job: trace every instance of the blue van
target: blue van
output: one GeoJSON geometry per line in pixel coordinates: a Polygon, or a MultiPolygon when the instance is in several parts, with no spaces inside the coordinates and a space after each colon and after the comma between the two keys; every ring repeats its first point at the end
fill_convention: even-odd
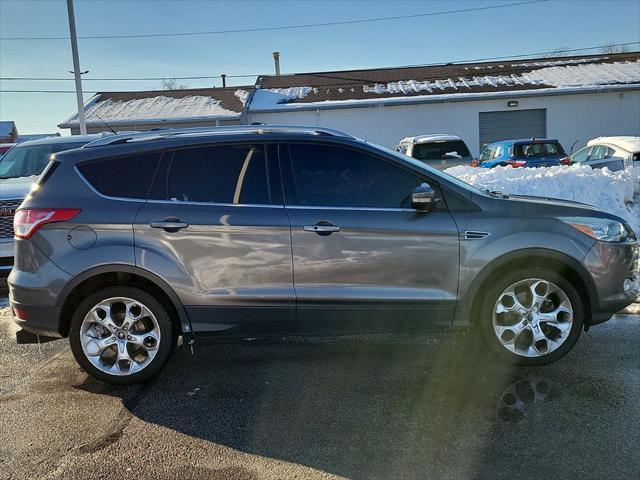
{"type": "Polygon", "coordinates": [[[497,166],[528,167],[548,167],[562,165],[568,165],[572,162],[557,139],[541,139],[529,138],[531,139],[506,140],[493,143],[487,146],[482,152],[476,165],[483,168],[492,168],[497,166]]]}

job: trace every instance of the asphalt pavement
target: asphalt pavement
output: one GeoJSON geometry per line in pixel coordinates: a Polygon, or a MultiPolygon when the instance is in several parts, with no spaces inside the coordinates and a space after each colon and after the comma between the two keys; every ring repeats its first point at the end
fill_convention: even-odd
{"type": "Polygon", "coordinates": [[[89,378],[75,363],[65,340],[38,345],[15,345],[8,309],[0,307],[0,478],[31,479],[305,479],[328,478],[381,479],[528,479],[533,478],[640,479],[640,315],[621,315],[583,335],[575,349],[560,362],[541,368],[517,368],[501,364],[486,354],[474,332],[455,332],[414,335],[252,339],[197,342],[193,356],[186,347],[178,350],[158,378],[142,386],[112,387],[89,378]]]}

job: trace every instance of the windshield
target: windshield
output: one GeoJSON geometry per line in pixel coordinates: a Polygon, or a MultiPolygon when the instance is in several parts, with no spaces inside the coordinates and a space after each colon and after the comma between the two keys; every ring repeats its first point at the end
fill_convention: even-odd
{"type": "Polygon", "coordinates": [[[40,174],[48,163],[50,159],[51,154],[79,147],[87,142],[75,142],[73,143],[64,143],[48,144],[25,146],[19,146],[12,149],[0,158],[0,178],[4,179],[11,178],[26,177],[40,174]]]}
{"type": "Polygon", "coordinates": [[[464,142],[460,140],[453,140],[451,141],[443,141],[414,144],[412,156],[419,160],[439,160],[447,158],[454,158],[471,157],[468,149],[464,142]]]}
{"type": "Polygon", "coordinates": [[[522,144],[515,144],[514,147],[516,157],[539,157],[552,156],[565,155],[563,148],[558,142],[538,142],[540,143],[522,144]]]}

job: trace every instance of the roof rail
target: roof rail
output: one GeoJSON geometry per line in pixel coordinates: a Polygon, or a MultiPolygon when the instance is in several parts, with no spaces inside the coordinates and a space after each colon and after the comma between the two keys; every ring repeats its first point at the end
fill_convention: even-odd
{"type": "Polygon", "coordinates": [[[156,129],[144,132],[134,132],[120,133],[96,140],[85,144],[83,148],[91,148],[100,146],[113,145],[134,142],[139,142],[163,139],[182,136],[213,135],[218,135],[234,133],[253,134],[286,133],[295,133],[313,135],[321,135],[348,138],[355,138],[355,137],[334,129],[317,127],[276,125],[232,125],[228,126],[182,128],[156,129]]]}

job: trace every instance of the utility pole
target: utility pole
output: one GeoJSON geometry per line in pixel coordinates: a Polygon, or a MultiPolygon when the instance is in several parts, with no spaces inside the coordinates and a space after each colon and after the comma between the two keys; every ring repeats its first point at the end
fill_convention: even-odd
{"type": "Polygon", "coordinates": [[[80,135],[86,135],[87,133],[83,97],[82,91],[81,76],[77,43],[77,38],[75,20],[73,4],[73,0],[67,0],[67,6],[69,23],[73,63],[77,101],[78,109],[78,118],[80,129],[80,135]]]}

